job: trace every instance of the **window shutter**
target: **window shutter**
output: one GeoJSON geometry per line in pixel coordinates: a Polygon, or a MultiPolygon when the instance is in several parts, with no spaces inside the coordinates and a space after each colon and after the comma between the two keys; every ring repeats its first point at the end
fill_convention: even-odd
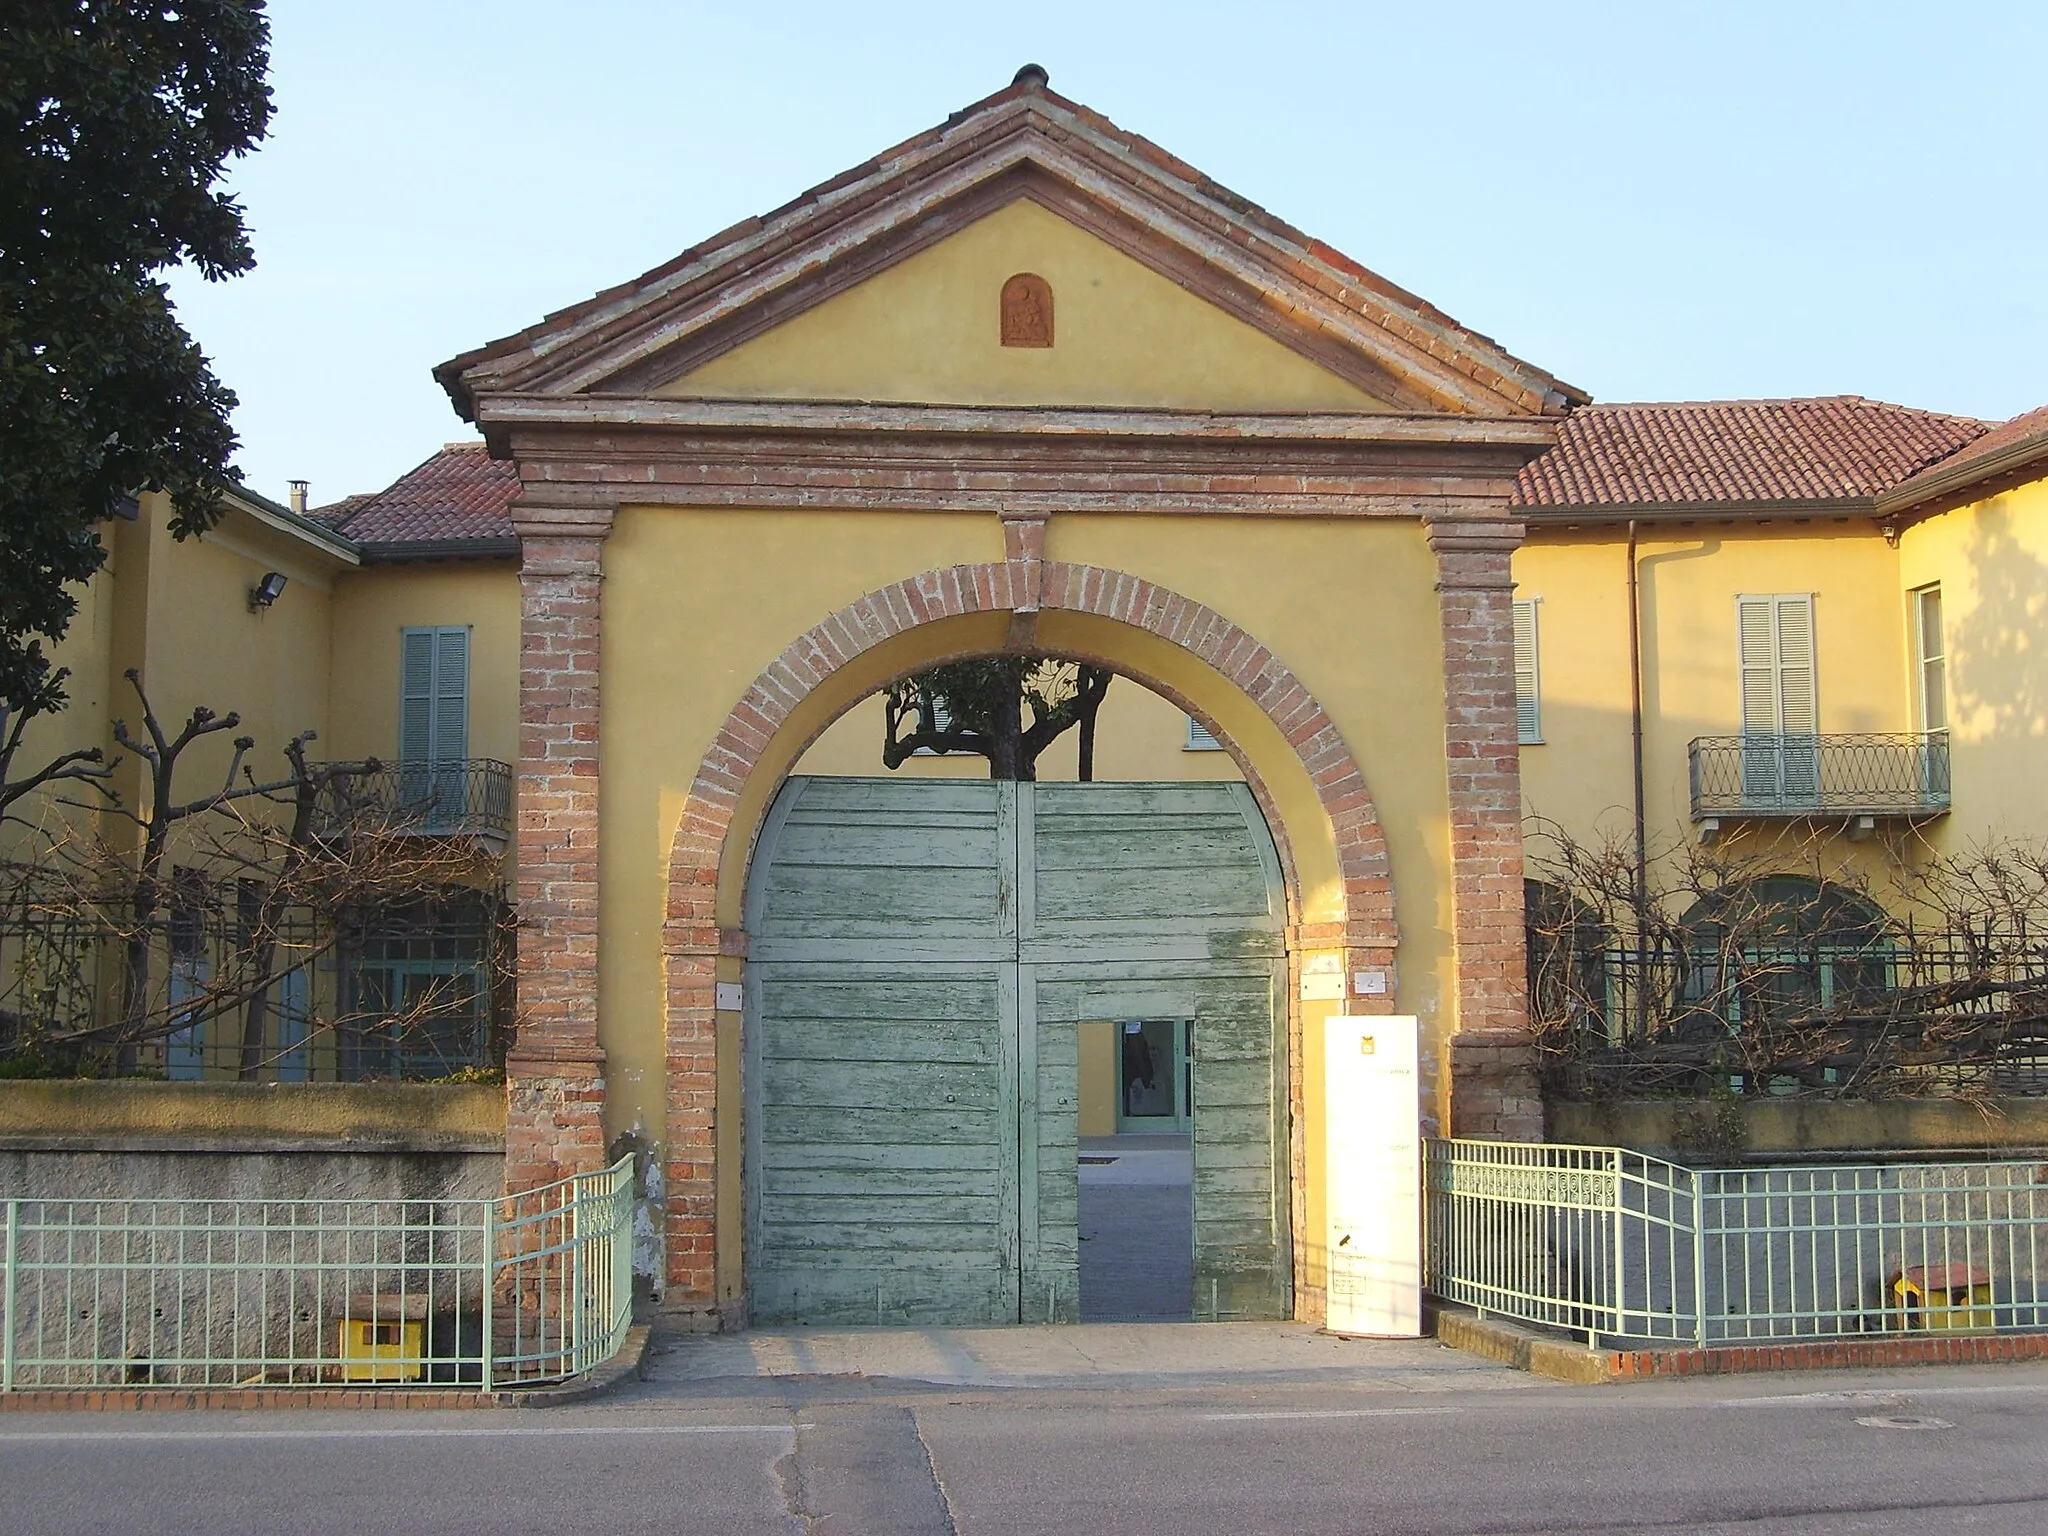
{"type": "Polygon", "coordinates": [[[1777,673],[1776,662],[1777,652],[1774,599],[1768,596],[1738,597],[1739,657],[1741,728],[1744,735],[1776,735],[1779,730],[1777,673]]]}
{"type": "Polygon", "coordinates": [[[1537,600],[1527,599],[1513,602],[1514,648],[1518,741],[1523,744],[1540,744],[1543,740],[1541,728],[1537,600]]]}
{"type": "Polygon", "coordinates": [[[431,629],[406,629],[402,635],[402,695],[399,749],[400,763],[413,764],[431,761],[433,756],[433,723],[434,709],[436,632],[431,629]]]}
{"type": "Polygon", "coordinates": [[[1814,736],[1818,731],[1813,602],[1810,595],[1788,594],[1776,597],[1779,714],[1783,734],[1790,736],[1814,736]]]}
{"type": "Polygon", "coordinates": [[[1192,715],[1187,715],[1186,751],[1222,751],[1222,745],[1208,728],[1192,715]]]}
{"type": "Polygon", "coordinates": [[[402,697],[399,754],[401,764],[418,765],[459,762],[467,757],[467,706],[470,636],[467,626],[409,628],[402,632],[402,697]]]}
{"type": "Polygon", "coordinates": [[[458,762],[467,758],[467,691],[469,676],[469,630],[465,627],[448,627],[437,631],[434,703],[434,731],[433,760],[439,763],[458,762]]]}

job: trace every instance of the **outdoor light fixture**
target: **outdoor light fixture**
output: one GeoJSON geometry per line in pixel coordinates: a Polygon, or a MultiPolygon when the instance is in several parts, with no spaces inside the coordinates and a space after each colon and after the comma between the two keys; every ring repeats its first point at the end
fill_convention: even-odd
{"type": "Polygon", "coordinates": [[[270,571],[249,591],[249,605],[252,612],[260,611],[274,604],[287,585],[287,577],[280,572],[270,571]]]}

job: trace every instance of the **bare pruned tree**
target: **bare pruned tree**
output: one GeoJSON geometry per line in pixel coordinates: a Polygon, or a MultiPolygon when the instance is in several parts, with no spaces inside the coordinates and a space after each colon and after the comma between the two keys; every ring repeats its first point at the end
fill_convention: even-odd
{"type": "Polygon", "coordinates": [[[1989,1092],[2035,1076],[2048,1085],[2048,848],[2009,839],[1935,856],[1896,845],[1873,845],[1854,867],[1826,857],[1824,843],[1676,844],[1650,857],[1647,901],[1639,885],[1632,839],[1580,840],[1552,824],[1531,827],[1527,916],[1532,1018],[1556,1086],[1570,1093],[1801,1093],[1863,1097],[1932,1092],[1989,1092]]]}
{"type": "MultiPolygon", "coordinates": [[[[126,673],[140,706],[139,729],[115,721],[114,739],[142,765],[144,791],[131,806],[109,791],[89,807],[46,797],[33,856],[0,868],[0,879],[15,882],[0,909],[33,912],[41,926],[116,949],[120,968],[112,1014],[76,1007],[41,1021],[44,1044],[134,1070],[141,1047],[204,1029],[212,1020],[240,1018],[231,1059],[216,1046],[215,1059],[249,1079],[269,1064],[279,986],[352,942],[377,915],[447,891],[486,888],[496,884],[495,856],[463,837],[420,836],[419,806],[396,815],[384,766],[378,759],[322,763],[309,756],[315,733],[302,731],[283,747],[281,773],[260,778],[249,764],[255,741],[237,735],[225,774],[192,794],[182,783],[194,745],[238,728],[240,717],[197,706],[174,731],[161,722],[138,673],[126,673]]],[[[429,988],[388,1012],[378,1026],[393,1036],[432,1025],[434,1013],[460,1003],[429,988]]],[[[92,997],[90,986],[66,995],[92,997]]]]}

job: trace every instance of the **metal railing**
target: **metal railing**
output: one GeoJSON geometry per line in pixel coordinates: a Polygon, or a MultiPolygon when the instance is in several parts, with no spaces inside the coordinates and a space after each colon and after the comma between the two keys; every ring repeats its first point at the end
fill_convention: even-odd
{"type": "Polygon", "coordinates": [[[1934,816],[1950,808],[1950,765],[1946,733],[1788,735],[1749,733],[1732,736],[1696,738],[1689,747],[1692,817],[1853,815],[1934,816]]]}
{"type": "Polygon", "coordinates": [[[514,817],[514,772],[509,764],[491,759],[466,759],[427,763],[399,763],[351,779],[349,792],[375,807],[387,829],[427,836],[479,836],[501,838],[510,836],[514,817]]]}
{"type": "Polygon", "coordinates": [[[1426,1156],[1427,1286],[1438,1299],[1585,1335],[1594,1343],[1667,1342],[1704,1347],[1878,1333],[2048,1331],[2048,1166],[2038,1161],[1954,1162],[1689,1169],[1619,1148],[1461,1141],[1431,1142],[1426,1156]]]}
{"type": "Polygon", "coordinates": [[[632,1310],[631,1237],[634,1162],[629,1155],[610,1167],[517,1194],[487,1199],[13,1199],[0,1203],[4,1226],[0,1281],[0,1392],[41,1388],[287,1384],[468,1384],[487,1389],[570,1377],[600,1365],[622,1347],[632,1310]]]}

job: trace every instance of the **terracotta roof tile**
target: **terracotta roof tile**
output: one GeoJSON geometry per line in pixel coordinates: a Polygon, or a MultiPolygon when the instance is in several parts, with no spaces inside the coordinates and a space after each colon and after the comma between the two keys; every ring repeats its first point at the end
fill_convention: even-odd
{"type": "Polygon", "coordinates": [[[1515,503],[1535,510],[1661,508],[1692,505],[1733,506],[1870,500],[1986,435],[1988,424],[1971,418],[1921,411],[1851,395],[1799,399],[1593,404],[1566,418],[1557,446],[1525,468],[1518,479],[1515,503]]]}
{"type": "Polygon", "coordinates": [[[2048,405],[2019,415],[1991,428],[1960,451],[1917,473],[1900,487],[1901,498],[1909,503],[1917,501],[1915,480],[1935,481],[1934,469],[1938,467],[1940,486],[1951,494],[1962,494],[1980,480],[2006,479],[2016,471],[2023,474],[2039,463],[2042,473],[2048,473],[2048,405]]]}
{"type": "Polygon", "coordinates": [[[381,492],[346,498],[311,514],[356,543],[366,545],[440,544],[470,542],[499,542],[516,537],[508,507],[520,488],[516,465],[491,458],[483,442],[450,444],[381,492]]]}

